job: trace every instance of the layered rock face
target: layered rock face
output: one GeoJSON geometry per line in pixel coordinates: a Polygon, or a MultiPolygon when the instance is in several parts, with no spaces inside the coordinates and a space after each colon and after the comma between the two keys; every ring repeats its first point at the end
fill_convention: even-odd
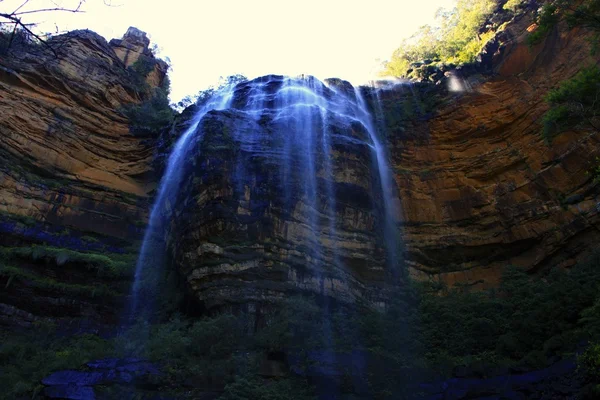
{"type": "MultiPolygon", "coordinates": [[[[547,144],[541,133],[541,117],[547,108],[543,96],[560,82],[574,75],[590,59],[588,44],[582,33],[559,27],[542,43],[532,48],[525,44],[525,37],[535,26],[527,13],[511,22],[495,43],[496,53],[487,55],[486,71],[493,70],[493,76],[461,77],[460,72],[451,74],[448,82],[457,93],[430,84],[396,86],[370,98],[371,113],[380,123],[387,142],[395,182],[393,189],[401,205],[399,218],[405,262],[412,277],[480,288],[496,286],[506,266],[518,265],[534,273],[552,265],[568,267],[588,256],[598,238],[598,188],[587,172],[597,164],[598,138],[594,132],[566,132],[547,144]],[[428,110],[428,102],[437,106],[428,110]]],[[[208,308],[234,304],[261,304],[300,290],[321,294],[346,303],[364,299],[372,305],[385,302],[385,283],[391,272],[386,266],[380,190],[370,142],[354,114],[355,125],[326,117],[322,135],[302,139],[315,146],[314,154],[288,138],[298,128],[312,133],[314,128],[297,123],[280,126],[277,100],[282,78],[268,77],[238,87],[230,110],[208,113],[197,129],[198,142],[190,156],[192,161],[178,203],[167,215],[175,215],[168,237],[173,258],[195,296],[208,308]],[[291,144],[303,154],[299,160],[283,161],[291,153],[278,154],[291,144]],[[312,185],[305,157],[311,158],[317,179],[312,185]],[[261,84],[266,94],[256,92],[261,84]]],[[[323,93],[336,92],[356,101],[353,88],[331,81],[323,93]]],[[[320,121],[319,115],[304,115],[305,121],[320,121]]]]}
{"type": "Polygon", "coordinates": [[[349,303],[363,300],[372,305],[377,305],[384,301],[391,274],[386,258],[383,234],[384,214],[382,193],[367,113],[360,115],[360,106],[353,88],[343,81],[330,81],[328,87],[313,78],[284,78],[280,76],[268,76],[237,85],[229,107],[222,111],[209,111],[194,128],[196,139],[189,151],[178,198],[173,208],[165,204],[165,213],[171,220],[167,235],[169,248],[176,265],[196,297],[210,310],[239,307],[260,313],[260,307],[302,291],[349,303]]]}
{"type": "MultiPolygon", "coordinates": [[[[554,30],[543,43],[533,47],[527,46],[524,40],[529,31],[535,29],[529,16],[525,15],[509,25],[503,36],[507,39],[493,59],[495,76],[481,84],[457,81],[460,87],[473,89],[457,93],[438,109],[416,122],[407,121],[403,126],[389,124],[388,135],[397,184],[403,209],[404,234],[407,250],[407,262],[414,277],[444,281],[450,286],[461,284],[489,287],[497,283],[506,265],[518,265],[533,273],[552,265],[567,267],[584,258],[598,243],[598,186],[587,172],[598,165],[599,137],[594,131],[565,132],[548,144],[542,135],[541,116],[548,109],[543,96],[561,81],[574,75],[581,67],[598,61],[589,56],[589,44],[581,30],[568,30],[562,26],[554,30]]],[[[419,94],[399,88],[382,94],[388,119],[404,112],[403,104],[419,100],[419,94]]]]}
{"type": "MultiPolygon", "coordinates": [[[[76,315],[94,307],[88,304],[102,301],[89,292],[85,300],[69,298],[61,284],[68,284],[70,289],[107,285],[128,286],[124,281],[103,280],[85,267],[95,270],[101,263],[74,261],[65,255],[59,256],[47,249],[36,256],[13,257],[20,247],[33,245],[117,254],[131,252],[146,223],[148,206],[147,194],[155,185],[150,163],[153,152],[153,143],[134,137],[129,131],[129,121],[119,111],[123,105],[142,101],[150,94],[133,86],[130,72],[119,56],[118,47],[110,46],[101,36],[89,31],[76,31],[50,40],[53,51],[34,45],[21,49],[16,48],[0,59],[0,202],[0,244],[3,252],[0,284],[7,285],[0,296],[0,320],[4,310],[8,320],[17,320],[16,315],[26,315],[29,322],[43,315],[76,315]],[[7,268],[16,266],[21,269],[20,275],[7,268]]],[[[163,64],[157,63],[156,67],[148,76],[149,88],[164,77],[163,64]]],[[[119,44],[135,43],[139,51],[148,53],[147,43],[140,47],[139,36],[126,35],[119,44]]]]}
{"type": "MultiPolygon", "coordinates": [[[[513,263],[535,272],[552,264],[568,267],[585,256],[598,240],[597,186],[586,172],[597,165],[598,139],[592,132],[565,132],[548,145],[541,136],[540,120],[547,107],[542,97],[559,82],[573,75],[590,60],[588,44],[580,31],[555,30],[542,44],[531,48],[523,43],[532,20],[526,15],[508,25],[497,53],[487,60],[495,76],[464,81],[454,78],[463,92],[450,93],[434,85],[397,87],[370,93],[371,114],[385,127],[387,154],[377,154],[370,124],[355,90],[345,82],[333,80],[324,85],[311,78],[291,80],[275,75],[238,85],[226,110],[208,112],[197,125],[180,120],[175,129],[192,127],[197,138],[186,154],[184,177],[173,203],[161,205],[167,219],[167,248],[188,289],[210,310],[239,307],[255,309],[302,290],[345,303],[364,301],[373,307],[384,303],[397,266],[386,243],[385,221],[400,224],[405,252],[403,259],[414,278],[485,287],[496,285],[504,267],[513,263]],[[394,179],[391,191],[400,205],[398,214],[388,214],[378,161],[381,156],[391,165],[394,179]],[[439,96],[439,105],[427,110],[428,99],[439,96]]],[[[100,315],[120,307],[132,276],[109,273],[96,277],[102,261],[71,254],[71,262],[51,248],[36,253],[13,249],[34,244],[94,253],[133,254],[151,209],[146,196],[157,186],[151,161],[157,145],[151,140],[138,138],[129,132],[129,122],[119,111],[122,105],[144,101],[149,94],[136,88],[128,71],[139,59],[152,57],[146,37],[133,28],[122,40],[107,41],[88,31],[77,31],[60,38],[59,57],[22,52],[18,57],[0,59],[0,233],[0,245],[25,275],[5,268],[1,274],[0,320],[30,323],[44,313],[60,315],[100,315]],[[99,311],[100,298],[81,295],[93,274],[92,284],[118,287],[117,296],[99,311]],[[62,312],[55,305],[72,304],[62,312]]],[[[158,61],[145,78],[150,87],[161,85],[166,67],[158,61]]]]}

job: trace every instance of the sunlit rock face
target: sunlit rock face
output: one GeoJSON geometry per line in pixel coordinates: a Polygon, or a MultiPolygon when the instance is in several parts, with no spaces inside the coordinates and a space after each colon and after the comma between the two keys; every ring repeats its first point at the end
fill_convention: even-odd
{"type": "Polygon", "coordinates": [[[553,31],[543,43],[530,48],[525,42],[532,19],[528,14],[510,24],[504,35],[508,38],[493,61],[495,76],[480,84],[461,84],[465,90],[412,119],[406,115],[406,105],[431,98],[429,89],[400,87],[382,92],[381,96],[388,126],[388,135],[393,167],[402,205],[407,264],[414,278],[440,280],[450,285],[464,284],[477,288],[496,286],[506,266],[515,265],[534,273],[556,265],[568,268],[597,248],[600,192],[589,171],[597,166],[600,147],[597,134],[592,131],[565,132],[549,143],[543,138],[541,120],[548,107],[543,97],[560,82],[574,75],[581,67],[597,61],[591,59],[587,40],[581,31],[568,31],[563,26],[553,31]]]}
{"type": "MultiPolygon", "coordinates": [[[[0,324],[28,326],[39,319],[88,318],[95,320],[114,321],[122,306],[123,299],[118,296],[127,291],[129,277],[100,277],[86,262],[67,256],[67,251],[96,252],[119,255],[135,250],[134,242],[140,239],[147,219],[148,207],[147,193],[156,185],[151,163],[154,151],[154,143],[133,136],[129,130],[129,122],[120,111],[123,105],[143,101],[148,95],[133,86],[131,74],[110,45],[101,36],[89,31],[75,31],[54,38],[49,42],[56,54],[44,47],[14,48],[0,57],[0,208],[0,268],[14,267],[22,277],[10,278],[14,273],[1,270],[0,283],[4,289],[0,295],[0,324]],[[34,245],[52,247],[63,255],[43,254],[39,251],[28,256],[9,260],[4,251],[22,247],[27,249],[34,245]]],[[[156,68],[153,76],[162,78],[161,72],[156,68]]],[[[102,268],[107,263],[99,260],[97,267],[102,268]]]]}
{"type": "Polygon", "coordinates": [[[90,31],[75,31],[55,39],[58,57],[50,53],[29,52],[0,59],[0,128],[2,135],[0,142],[0,212],[22,215],[49,222],[108,235],[127,237],[136,223],[143,227],[147,212],[144,198],[148,189],[146,184],[150,177],[150,162],[153,152],[152,144],[135,137],[129,131],[128,121],[119,111],[124,104],[140,102],[140,95],[133,87],[125,67],[102,37],[90,31]],[[123,225],[117,221],[128,219],[123,225]]]}
{"type": "Polygon", "coordinates": [[[152,59],[156,63],[146,78],[147,83],[152,87],[160,87],[168,69],[167,63],[161,60],[154,60],[153,52],[149,49],[150,41],[146,33],[134,27],[129,27],[127,31],[121,39],[113,39],[108,43],[117,56],[124,64],[127,67],[133,66],[137,62],[143,62],[152,59]]]}
{"type": "Polygon", "coordinates": [[[175,264],[198,300],[208,309],[242,306],[248,308],[260,307],[297,292],[318,294],[340,302],[351,303],[362,300],[376,307],[384,301],[386,290],[392,283],[390,265],[398,260],[387,260],[383,230],[385,212],[375,153],[366,113],[360,113],[355,90],[346,82],[340,87],[331,82],[329,88],[314,78],[286,78],[279,76],[268,76],[237,85],[229,109],[208,112],[197,126],[195,143],[190,148],[177,204],[166,206],[164,212],[171,216],[167,239],[175,264]]]}

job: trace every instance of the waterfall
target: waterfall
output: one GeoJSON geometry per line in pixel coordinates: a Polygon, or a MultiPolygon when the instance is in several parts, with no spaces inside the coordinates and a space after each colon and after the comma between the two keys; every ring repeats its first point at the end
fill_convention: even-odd
{"type": "Polygon", "coordinates": [[[168,221],[182,178],[182,168],[185,163],[189,146],[193,143],[196,135],[203,132],[197,132],[198,126],[203,117],[211,110],[220,110],[228,107],[232,99],[233,89],[230,85],[213,96],[197,111],[188,128],[176,142],[169,156],[165,172],[159,184],[157,194],[151,212],[136,265],[133,284],[125,315],[125,326],[130,325],[138,319],[148,319],[154,310],[154,306],[158,292],[159,282],[165,261],[164,228],[164,223],[168,221]]]}
{"type": "MultiPolygon", "coordinates": [[[[367,129],[373,144],[378,175],[383,201],[383,233],[387,255],[387,262],[391,273],[397,278],[399,275],[399,249],[401,243],[398,228],[396,223],[398,216],[397,198],[394,194],[394,190],[395,184],[392,177],[387,159],[385,148],[378,137],[378,130],[371,114],[368,109],[367,104],[359,88],[355,88],[358,110],[358,117],[367,129]]],[[[381,105],[381,101],[378,90],[374,90],[375,94],[375,108],[374,112],[382,119],[383,118],[381,105]]]]}
{"type": "MultiPolygon", "coordinates": [[[[243,219],[252,219],[253,203],[251,193],[258,185],[270,185],[260,193],[271,193],[266,201],[270,210],[279,216],[280,226],[273,228],[283,246],[290,243],[303,250],[291,254],[279,253],[302,271],[300,276],[295,268],[290,268],[288,278],[300,291],[317,294],[321,298],[326,317],[325,325],[332,323],[327,316],[331,299],[338,301],[341,294],[347,302],[355,302],[362,285],[346,261],[355,257],[356,241],[366,237],[383,236],[368,249],[375,256],[385,253],[387,271],[396,274],[399,263],[399,237],[396,224],[397,214],[394,183],[381,137],[362,92],[345,81],[331,80],[324,83],[311,76],[289,77],[271,75],[240,83],[217,93],[196,114],[190,126],[179,139],[173,148],[152,209],[137,265],[127,317],[129,322],[152,313],[158,292],[161,267],[165,262],[165,224],[169,222],[177,232],[183,210],[177,202],[183,180],[193,185],[184,187],[186,191],[194,190],[194,182],[202,182],[205,174],[201,169],[224,165],[231,180],[222,189],[237,209],[229,223],[244,228],[243,219]],[[354,199],[343,198],[344,194],[352,192],[354,186],[364,192],[360,212],[366,215],[361,234],[350,232],[339,215],[354,199]],[[211,151],[200,150],[203,142],[234,146],[231,151],[211,160],[211,151]],[[349,149],[352,160],[346,160],[339,149],[349,149]],[[378,229],[378,233],[364,231],[371,225],[378,229]],[[360,174],[355,183],[351,174],[360,174]],[[185,174],[195,174],[191,179],[185,174]]],[[[220,294],[218,280],[210,283],[207,290],[220,294]]],[[[185,215],[194,215],[194,202],[187,202],[185,215]]],[[[258,240],[259,233],[246,232],[245,240],[258,240]]],[[[367,295],[378,299],[384,296],[378,288],[367,295]]],[[[247,281],[242,284],[252,293],[254,281],[247,281]]],[[[251,295],[254,300],[261,295],[251,295]]],[[[243,296],[235,301],[243,302],[243,296]]]]}

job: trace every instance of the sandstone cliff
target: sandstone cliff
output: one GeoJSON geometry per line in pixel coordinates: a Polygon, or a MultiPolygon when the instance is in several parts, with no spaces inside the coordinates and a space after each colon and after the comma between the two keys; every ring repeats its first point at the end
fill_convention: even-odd
{"type": "MultiPolygon", "coordinates": [[[[550,265],[570,266],[591,251],[598,237],[597,184],[585,173],[596,164],[597,138],[593,132],[566,132],[549,144],[544,142],[539,121],[546,108],[543,96],[561,80],[571,77],[585,63],[593,62],[585,35],[559,26],[544,42],[530,49],[523,41],[533,22],[527,13],[510,22],[498,42],[497,53],[486,59],[488,75],[467,78],[464,92],[450,93],[433,85],[398,87],[381,92],[389,154],[394,172],[407,267],[415,278],[485,288],[496,284],[505,266],[516,263],[534,273],[550,265]],[[407,103],[412,111],[421,108],[418,118],[407,114],[407,103]],[[426,109],[430,99],[437,98],[436,108],[426,109]]],[[[25,266],[25,275],[6,268],[0,283],[10,288],[0,299],[5,315],[25,315],[24,320],[34,320],[41,305],[71,301],[63,286],[61,295],[55,294],[58,283],[84,286],[89,283],[86,273],[99,270],[100,261],[72,253],[73,271],[63,268],[65,255],[55,253],[61,248],[94,255],[116,255],[111,262],[133,264],[137,244],[146,223],[150,206],[148,199],[158,180],[154,164],[158,144],[131,134],[128,119],[119,111],[124,104],[143,102],[149,95],[135,86],[129,70],[141,56],[152,57],[145,35],[132,28],[122,40],[107,41],[88,31],[74,32],[62,38],[59,58],[26,54],[0,60],[0,128],[4,139],[0,143],[0,179],[1,243],[13,264],[25,266]],[[35,254],[21,249],[34,244],[47,246],[35,254]],[[31,307],[21,300],[32,295],[41,302],[31,307]]],[[[168,232],[168,246],[174,262],[192,294],[209,308],[272,301],[297,290],[327,294],[346,303],[365,299],[374,306],[384,301],[388,273],[377,219],[371,212],[381,199],[369,193],[374,183],[365,149],[346,143],[332,143],[335,194],[343,200],[334,205],[339,226],[322,229],[319,257],[305,251],[316,238],[307,227],[309,208],[292,189],[289,201],[298,202],[291,214],[278,207],[277,170],[266,155],[253,154],[232,124],[261,136],[262,147],[276,141],[270,115],[256,122],[234,111],[211,114],[205,118],[206,140],[198,149],[179,201],[165,213],[175,216],[168,232]],[[328,266],[326,273],[316,273],[312,265],[317,261],[328,266]],[[341,261],[333,259],[332,247],[338,247],[341,261]],[[345,270],[334,268],[335,263],[347,265],[345,270]]],[[[114,309],[121,307],[132,270],[100,278],[99,285],[118,285],[114,309]]],[[[145,78],[149,87],[161,85],[167,67],[158,61],[145,78]]],[[[188,125],[191,111],[184,113],[164,142],[168,146],[188,125]]],[[[338,126],[334,120],[330,129],[345,135],[365,136],[357,127],[338,126]]],[[[315,162],[319,185],[332,184],[322,173],[325,158],[321,153],[315,162]]],[[[58,315],[81,314],[86,307],[76,301],[75,309],[58,315]]],[[[252,95],[249,87],[239,87],[238,101],[252,95]]],[[[329,82],[340,90],[353,90],[341,82],[329,82]]],[[[299,177],[290,180],[291,187],[300,186],[299,177]]],[[[319,206],[332,207],[322,195],[319,206]]],[[[272,78],[270,85],[281,85],[281,78],[272,78]]]]}
{"type": "MultiPolygon", "coordinates": [[[[7,315],[23,315],[30,321],[42,316],[86,314],[90,304],[102,302],[92,294],[96,287],[113,283],[94,277],[93,272],[111,260],[83,260],[92,251],[122,256],[133,251],[146,223],[148,208],[147,193],[154,188],[156,180],[151,169],[153,143],[130,134],[128,119],[119,111],[123,105],[142,102],[150,94],[133,85],[132,72],[126,68],[132,64],[132,55],[144,54],[152,58],[145,35],[131,28],[123,39],[111,44],[91,31],[75,31],[53,39],[50,43],[58,55],[39,47],[16,49],[0,58],[0,201],[0,244],[3,248],[1,284],[7,286],[0,296],[0,321],[7,315]],[[32,245],[38,245],[37,255],[14,259],[13,255],[32,245]],[[87,299],[84,293],[79,293],[78,299],[71,299],[67,289],[90,288],[87,299]],[[9,269],[19,266],[21,273],[9,269]],[[66,251],[58,255],[59,249],[71,249],[66,251]],[[61,304],[67,308],[61,311],[61,304]]],[[[166,72],[165,64],[158,61],[147,77],[149,87],[160,85],[166,72]]],[[[117,293],[127,288],[129,283],[121,279],[117,293]]],[[[116,312],[120,304],[103,310],[110,313],[116,312]]]]}
{"type": "MultiPolygon", "coordinates": [[[[441,107],[419,121],[388,132],[392,158],[403,209],[404,237],[407,249],[406,259],[413,276],[423,279],[441,280],[450,285],[494,286],[507,265],[517,265],[534,273],[550,265],[570,266],[594,250],[598,241],[598,186],[587,172],[596,166],[599,146],[597,133],[588,131],[566,132],[547,144],[542,135],[541,116],[548,109],[543,96],[560,82],[574,75],[583,66],[599,61],[590,55],[589,43],[583,31],[559,26],[540,44],[530,48],[525,41],[528,32],[535,29],[531,15],[525,14],[512,21],[502,35],[503,40],[492,60],[493,75],[482,83],[475,81],[472,89],[450,96],[441,107]]],[[[405,91],[397,90],[384,94],[384,98],[399,105],[409,96],[405,91]]]]}

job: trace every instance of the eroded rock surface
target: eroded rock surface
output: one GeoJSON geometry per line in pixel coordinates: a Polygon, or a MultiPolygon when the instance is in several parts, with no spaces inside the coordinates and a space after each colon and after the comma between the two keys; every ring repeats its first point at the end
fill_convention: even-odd
{"type": "MultiPolygon", "coordinates": [[[[565,132],[547,144],[542,134],[541,118],[547,109],[544,97],[548,91],[575,74],[583,66],[597,61],[590,56],[588,41],[581,30],[567,30],[563,25],[553,31],[543,43],[529,48],[524,40],[532,26],[530,16],[524,15],[509,26],[503,36],[506,40],[494,61],[495,76],[465,92],[458,93],[433,113],[415,123],[393,128],[388,133],[396,179],[403,208],[404,234],[407,250],[407,261],[413,275],[421,279],[440,279],[450,285],[464,284],[488,287],[496,285],[506,265],[517,265],[533,272],[552,265],[569,267],[593,250],[598,242],[598,186],[587,172],[596,166],[600,147],[597,133],[589,131],[565,132]]],[[[411,92],[401,89],[383,94],[384,102],[401,105],[411,92]]]]}
{"type": "MultiPolygon", "coordinates": [[[[0,207],[0,244],[2,252],[0,282],[5,288],[0,295],[0,322],[27,326],[34,320],[45,317],[70,316],[96,316],[118,313],[121,301],[98,295],[107,284],[116,293],[122,293],[129,286],[121,275],[116,281],[98,277],[86,262],[72,261],[73,254],[39,257],[34,254],[25,261],[10,256],[16,248],[34,245],[85,252],[109,253],[118,255],[134,251],[146,223],[149,205],[148,194],[156,185],[151,163],[154,150],[153,142],[136,137],[130,133],[128,119],[120,112],[123,105],[138,103],[147,99],[152,85],[159,84],[165,73],[158,61],[147,77],[147,88],[136,87],[131,71],[118,56],[118,46],[109,45],[102,37],[90,31],[75,31],[50,40],[53,51],[36,45],[12,49],[0,59],[0,207]]],[[[118,43],[136,48],[151,58],[147,41],[141,44],[127,35],[118,43]]]]}

